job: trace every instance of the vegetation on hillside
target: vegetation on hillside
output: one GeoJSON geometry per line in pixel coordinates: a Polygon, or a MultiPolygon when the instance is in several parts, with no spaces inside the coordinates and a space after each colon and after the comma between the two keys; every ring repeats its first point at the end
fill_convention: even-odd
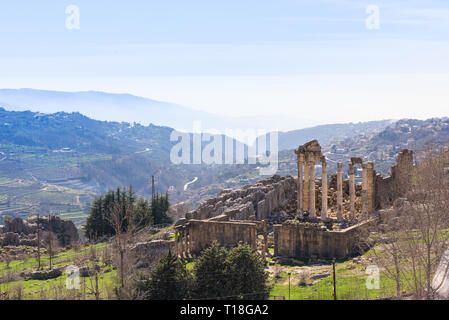
{"type": "Polygon", "coordinates": [[[139,229],[154,224],[158,225],[171,223],[171,219],[166,215],[169,208],[168,194],[164,195],[157,194],[152,198],[150,203],[144,198],[137,198],[131,186],[128,190],[117,188],[116,191],[110,191],[100,197],[95,199],[90,208],[90,213],[84,227],[84,232],[90,241],[94,241],[100,238],[114,236],[117,232],[114,228],[114,210],[119,210],[119,220],[121,220],[121,232],[127,232],[128,227],[131,223],[135,229],[139,229]]]}

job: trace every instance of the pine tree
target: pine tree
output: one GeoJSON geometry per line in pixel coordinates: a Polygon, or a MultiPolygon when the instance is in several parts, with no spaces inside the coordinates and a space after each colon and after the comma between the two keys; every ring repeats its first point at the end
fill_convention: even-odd
{"type": "Polygon", "coordinates": [[[211,247],[203,251],[201,255],[196,262],[193,272],[194,272],[194,283],[193,292],[194,298],[211,298],[220,299],[220,297],[228,297],[231,293],[231,288],[229,287],[226,269],[226,261],[228,253],[227,250],[221,247],[215,242],[211,247]]]}
{"type": "Polygon", "coordinates": [[[184,264],[178,257],[170,252],[164,257],[163,257],[149,279],[142,279],[137,285],[137,292],[138,298],[146,300],[180,300],[190,298],[191,277],[184,264]]]}
{"type": "Polygon", "coordinates": [[[265,263],[262,257],[249,246],[247,245],[240,245],[230,250],[226,262],[226,272],[229,285],[233,299],[256,300],[268,299],[270,292],[270,288],[267,282],[268,278],[268,274],[265,270],[265,263]]]}

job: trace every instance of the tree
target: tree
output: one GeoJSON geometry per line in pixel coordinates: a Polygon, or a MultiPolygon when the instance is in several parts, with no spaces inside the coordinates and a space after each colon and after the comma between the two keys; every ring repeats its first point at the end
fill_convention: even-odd
{"type": "Polygon", "coordinates": [[[142,277],[139,282],[137,282],[136,298],[147,300],[180,300],[188,298],[190,295],[191,284],[192,282],[191,277],[184,264],[179,258],[170,251],[169,253],[161,259],[158,265],[149,278],[142,277]]]}
{"type": "MultiPolygon", "coordinates": [[[[133,223],[135,228],[141,228],[153,223],[152,211],[152,207],[143,197],[137,200],[131,185],[129,190],[124,189],[123,191],[118,188],[114,191],[111,190],[102,196],[94,200],[90,208],[90,212],[84,227],[84,232],[91,242],[103,237],[109,237],[114,236],[116,231],[110,222],[110,218],[113,208],[119,207],[123,216],[127,206],[131,208],[133,213],[127,220],[124,220],[122,226],[124,231],[126,230],[128,223],[133,223]]],[[[166,197],[161,197],[154,204],[155,210],[160,218],[160,220],[164,220],[163,215],[166,206],[168,209],[168,201],[166,197]]]]}
{"type": "Polygon", "coordinates": [[[257,300],[268,299],[270,292],[270,287],[267,283],[268,278],[268,274],[265,270],[265,261],[261,256],[248,245],[240,245],[229,251],[226,261],[226,270],[228,285],[231,289],[231,295],[233,299],[257,300]]]}
{"type": "Polygon", "coordinates": [[[228,255],[228,251],[220,246],[215,242],[211,247],[203,251],[201,255],[196,262],[193,271],[194,275],[194,281],[193,294],[195,298],[213,298],[220,299],[220,297],[228,297],[231,293],[228,282],[226,260],[228,255]]]}
{"type": "Polygon", "coordinates": [[[151,200],[151,210],[155,225],[169,224],[172,223],[172,219],[167,216],[167,212],[169,208],[168,192],[164,195],[160,195],[158,192],[151,200]]]}
{"type": "Polygon", "coordinates": [[[134,210],[133,218],[133,222],[136,227],[139,228],[154,224],[153,223],[153,219],[151,207],[146,199],[140,198],[136,203],[134,210]]]}
{"type": "MultiPolygon", "coordinates": [[[[43,233],[43,239],[47,248],[47,251],[49,255],[50,270],[51,270],[53,265],[52,264],[55,253],[56,248],[57,250],[58,243],[58,239],[55,234],[51,231],[47,231],[43,233]]],[[[50,220],[50,215],[49,218],[50,220]]]]}
{"type": "Polygon", "coordinates": [[[125,283],[131,267],[129,264],[130,258],[128,255],[128,248],[134,229],[131,219],[133,212],[132,204],[128,202],[123,203],[116,201],[113,206],[109,216],[107,218],[109,223],[114,230],[115,235],[113,240],[114,248],[118,254],[118,268],[120,279],[120,287],[118,291],[119,298],[123,298],[125,294],[125,283]]]}
{"type": "Polygon", "coordinates": [[[385,275],[396,281],[396,294],[400,295],[403,289],[414,292],[416,298],[423,297],[430,300],[433,296],[432,279],[441,258],[449,243],[449,178],[448,174],[449,162],[449,153],[440,150],[430,149],[420,165],[407,172],[409,176],[409,182],[404,193],[404,198],[396,200],[395,205],[390,212],[383,214],[380,233],[383,234],[383,244],[373,248],[376,261],[383,270],[385,275]]]}

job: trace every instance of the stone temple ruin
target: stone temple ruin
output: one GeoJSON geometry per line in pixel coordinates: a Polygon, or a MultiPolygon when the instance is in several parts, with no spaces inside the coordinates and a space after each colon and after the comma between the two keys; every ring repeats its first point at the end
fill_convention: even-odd
{"type": "Polygon", "coordinates": [[[391,176],[385,178],[375,172],[373,162],[364,163],[363,158],[351,158],[349,165],[349,179],[343,180],[343,163],[337,163],[337,173],[328,178],[326,158],[322,153],[320,144],[315,140],[296,148],[298,177],[276,175],[237,190],[224,190],[216,197],[203,202],[196,210],[188,212],[185,217],[177,222],[175,229],[175,250],[180,256],[187,257],[198,254],[215,241],[221,245],[231,247],[241,243],[245,243],[260,251],[264,257],[268,254],[268,247],[274,247],[274,256],[286,258],[319,259],[345,258],[360,252],[360,244],[367,235],[369,226],[377,221],[376,217],[381,210],[391,207],[394,200],[401,197],[405,192],[413,165],[413,151],[403,150],[398,156],[396,165],[391,168],[391,176]],[[356,184],[355,169],[359,164],[362,169],[362,184],[356,184]],[[322,172],[320,180],[316,178],[316,163],[321,163],[322,172]]]}

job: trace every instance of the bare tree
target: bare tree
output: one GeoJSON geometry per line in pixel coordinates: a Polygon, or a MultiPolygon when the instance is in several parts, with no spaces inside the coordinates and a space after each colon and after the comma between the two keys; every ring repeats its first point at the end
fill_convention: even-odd
{"type": "Polygon", "coordinates": [[[101,293],[99,287],[99,279],[100,265],[99,267],[100,260],[97,254],[95,247],[91,244],[90,248],[89,261],[88,267],[89,277],[90,286],[89,288],[89,292],[94,295],[96,300],[100,300],[100,295],[101,293]]]}
{"type": "Polygon", "coordinates": [[[402,237],[404,232],[398,223],[398,210],[391,210],[382,217],[382,224],[380,225],[380,229],[382,236],[380,240],[381,245],[373,247],[372,252],[374,253],[375,259],[379,267],[383,270],[386,277],[395,281],[396,285],[396,296],[401,296],[401,278],[403,249],[402,246],[402,237]]]}
{"type": "Polygon", "coordinates": [[[388,214],[384,214],[382,225],[383,243],[374,249],[376,260],[385,272],[385,275],[394,278],[397,283],[397,294],[400,295],[401,285],[414,292],[415,297],[430,299],[434,296],[434,288],[432,288],[432,280],[436,269],[443,254],[447,250],[449,242],[449,181],[448,177],[449,159],[449,154],[440,149],[432,149],[427,151],[422,162],[408,173],[410,177],[407,191],[402,199],[396,200],[394,207],[388,214]]]}
{"type": "Polygon", "coordinates": [[[55,253],[56,250],[58,246],[58,239],[54,233],[50,231],[47,231],[43,233],[43,239],[46,245],[49,256],[50,270],[52,269],[53,265],[53,260],[55,253]]]}
{"type": "Polygon", "coordinates": [[[449,168],[449,160],[448,153],[437,149],[433,149],[428,151],[424,160],[416,170],[413,176],[410,193],[407,198],[409,205],[403,210],[408,212],[409,218],[404,223],[408,236],[408,247],[416,265],[414,274],[416,283],[418,283],[422,272],[423,280],[421,292],[425,292],[426,299],[432,298],[433,294],[431,285],[434,273],[444,252],[447,250],[449,237],[448,231],[449,223],[449,183],[446,168],[449,168]]]}
{"type": "Polygon", "coordinates": [[[115,202],[110,213],[110,217],[107,217],[108,221],[114,230],[116,235],[113,237],[114,249],[116,250],[118,258],[118,266],[120,282],[120,287],[118,290],[118,296],[122,298],[126,297],[125,288],[127,283],[128,271],[130,268],[131,259],[128,253],[128,245],[130,244],[132,236],[135,230],[132,220],[133,209],[132,204],[127,201],[123,204],[115,202]]]}

